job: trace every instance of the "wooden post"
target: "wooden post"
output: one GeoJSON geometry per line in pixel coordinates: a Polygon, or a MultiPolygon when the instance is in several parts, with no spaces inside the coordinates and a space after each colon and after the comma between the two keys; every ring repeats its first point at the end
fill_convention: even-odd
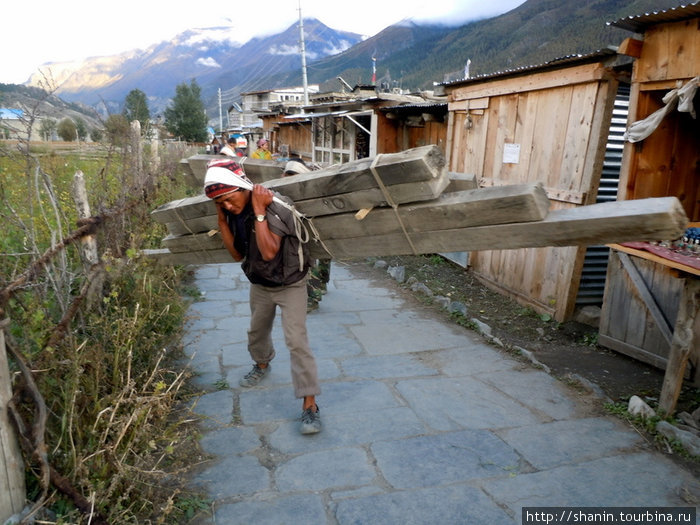
{"type": "Polygon", "coordinates": [[[143,151],[141,137],[141,128],[139,120],[135,120],[130,123],[130,135],[132,168],[134,176],[134,180],[140,182],[143,170],[143,151]]]}
{"type": "MultiPolygon", "coordinates": [[[[84,176],[82,171],[78,170],[74,175],[72,190],[73,197],[79,218],[84,219],[91,216],[91,212],[88,199],[84,176]]],[[[95,235],[85,235],[81,241],[81,249],[86,266],[86,274],[89,274],[89,270],[100,262],[95,235]]],[[[103,277],[100,275],[95,277],[90,286],[87,296],[87,304],[89,308],[99,300],[103,283],[103,277]]]]}
{"type": "Polygon", "coordinates": [[[658,409],[667,415],[671,415],[674,413],[682,385],[687,363],[692,352],[700,353],[700,279],[687,275],[682,291],[678,314],[674,330],[671,347],[664,377],[658,409]]]}
{"type": "Polygon", "coordinates": [[[9,324],[9,320],[0,321],[0,523],[4,523],[12,516],[20,512],[24,508],[26,496],[23,459],[20,450],[14,428],[10,423],[8,413],[7,406],[12,394],[7,356],[5,347],[4,328],[9,324]]]}

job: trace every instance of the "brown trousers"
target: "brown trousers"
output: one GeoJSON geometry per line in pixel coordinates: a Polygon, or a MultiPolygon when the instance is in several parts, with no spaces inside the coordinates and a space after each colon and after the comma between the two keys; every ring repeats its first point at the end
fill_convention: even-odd
{"type": "Polygon", "coordinates": [[[320,394],[316,361],[309,345],[306,326],[307,298],[306,278],[287,286],[273,287],[251,284],[250,293],[251,322],[248,334],[248,349],[252,359],[258,364],[271,362],[275,355],[271,334],[277,306],[280,307],[286,346],[290,352],[291,374],[295,397],[315,396],[320,394]]]}

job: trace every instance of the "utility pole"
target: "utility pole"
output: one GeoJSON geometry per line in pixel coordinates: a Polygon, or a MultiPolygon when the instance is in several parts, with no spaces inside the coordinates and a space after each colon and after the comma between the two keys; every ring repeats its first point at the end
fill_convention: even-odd
{"type": "Polygon", "coordinates": [[[309,103],[308,89],[307,70],[306,63],[305,46],[303,24],[303,20],[301,8],[301,0],[299,0],[299,17],[300,39],[300,46],[302,65],[303,88],[304,96],[304,104],[306,107],[309,103]]]}
{"type": "Polygon", "coordinates": [[[375,85],[376,87],[376,57],[374,56],[372,56],[372,85],[375,85]]]}
{"type": "Polygon", "coordinates": [[[219,112],[219,121],[220,127],[219,131],[223,133],[223,128],[222,107],[221,88],[218,88],[218,92],[219,112]]]}

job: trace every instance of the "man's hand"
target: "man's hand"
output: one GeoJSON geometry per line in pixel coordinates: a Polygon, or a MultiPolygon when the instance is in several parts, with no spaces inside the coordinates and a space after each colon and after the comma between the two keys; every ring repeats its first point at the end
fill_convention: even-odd
{"type": "Polygon", "coordinates": [[[263,186],[257,184],[253,186],[252,195],[252,204],[253,210],[256,215],[264,215],[268,206],[273,202],[273,192],[263,186]]]}

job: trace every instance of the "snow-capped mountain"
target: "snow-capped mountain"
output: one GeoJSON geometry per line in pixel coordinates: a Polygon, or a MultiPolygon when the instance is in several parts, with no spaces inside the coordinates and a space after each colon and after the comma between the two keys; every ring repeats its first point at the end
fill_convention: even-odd
{"type": "MultiPolygon", "coordinates": [[[[131,89],[139,89],[147,95],[153,114],[162,110],[174,94],[176,85],[195,79],[201,88],[203,99],[214,97],[218,89],[240,92],[247,90],[264,89],[254,83],[255,79],[276,72],[285,72],[297,68],[300,72],[299,84],[301,84],[301,57],[299,49],[299,28],[294,24],[284,32],[267,37],[255,38],[244,44],[236,43],[232,28],[222,27],[188,30],[167,41],[156,44],[144,50],[133,50],[114,56],[89,58],[83,61],[66,63],[53,63],[45,65],[30,78],[28,85],[45,86],[49,83],[57,87],[56,94],[66,101],[78,101],[95,106],[106,104],[109,111],[117,111],[131,89]]],[[[362,41],[361,35],[331,29],[315,19],[304,19],[304,37],[307,62],[339,53],[362,41]]]]}

